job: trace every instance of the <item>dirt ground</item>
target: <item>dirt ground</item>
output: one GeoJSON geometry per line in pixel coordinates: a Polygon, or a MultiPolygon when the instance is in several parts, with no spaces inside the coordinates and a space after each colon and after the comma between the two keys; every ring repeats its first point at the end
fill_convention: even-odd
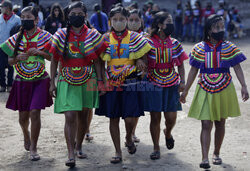
{"type": "MultiPolygon", "coordinates": [[[[140,118],[136,132],[137,135],[141,140],[137,147],[137,153],[134,155],[129,155],[123,144],[125,140],[125,134],[124,123],[122,120],[120,125],[121,131],[121,139],[123,155],[123,164],[111,165],[109,161],[114,153],[114,147],[109,132],[108,126],[109,121],[106,117],[94,116],[91,127],[91,132],[95,139],[91,143],[83,142],[83,151],[88,154],[88,159],[77,159],[77,166],[74,170],[105,170],[109,171],[124,170],[138,170],[145,171],[158,170],[181,171],[187,171],[200,170],[199,165],[201,158],[201,153],[199,137],[201,126],[200,121],[186,117],[188,112],[194,92],[195,84],[193,85],[187,99],[187,103],[183,107],[183,111],[178,113],[178,118],[176,126],[173,131],[173,135],[176,141],[174,150],[169,151],[165,146],[165,141],[162,131],[160,141],[161,149],[161,159],[156,161],[150,160],[149,156],[153,149],[149,128],[150,117],[148,112],[144,117],[140,118]]],[[[29,161],[29,153],[24,150],[23,145],[23,138],[21,129],[18,123],[18,116],[17,112],[6,109],[5,104],[8,97],[8,93],[0,93],[0,170],[35,170],[69,170],[64,164],[67,156],[66,145],[63,132],[64,124],[64,115],[53,114],[53,106],[43,111],[42,112],[42,126],[38,146],[38,151],[41,157],[41,161],[33,162],[29,161]]],[[[237,92],[241,109],[242,116],[237,118],[227,120],[226,127],[226,134],[221,151],[221,156],[224,163],[220,166],[212,166],[211,170],[222,171],[250,171],[250,100],[244,103],[242,102],[240,94],[240,85],[233,71],[232,73],[234,82],[237,92]]],[[[250,40],[246,39],[234,41],[238,46],[246,55],[250,54],[249,44],[250,40]]],[[[242,64],[247,84],[250,85],[250,59],[242,64]]],[[[183,43],[184,48],[188,54],[194,44],[190,43],[183,43]]],[[[210,157],[212,157],[213,147],[213,137],[212,139],[210,153],[210,157]]],[[[186,76],[190,68],[186,61],[186,76]]],[[[162,119],[161,128],[163,131],[164,125],[164,119],[162,119]]]]}

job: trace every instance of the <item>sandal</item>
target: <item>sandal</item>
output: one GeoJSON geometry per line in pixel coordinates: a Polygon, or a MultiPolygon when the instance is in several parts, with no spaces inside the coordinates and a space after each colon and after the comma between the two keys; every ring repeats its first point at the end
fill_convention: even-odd
{"type": "Polygon", "coordinates": [[[140,139],[136,136],[135,135],[133,136],[132,137],[133,142],[138,143],[140,142],[140,139]]]}
{"type": "Polygon", "coordinates": [[[36,161],[40,160],[40,158],[39,154],[30,154],[30,160],[32,161],[36,161]]]}
{"type": "Polygon", "coordinates": [[[170,139],[165,138],[166,142],[166,147],[170,150],[174,148],[174,143],[175,141],[172,136],[170,139]]]}
{"type": "Polygon", "coordinates": [[[211,168],[210,167],[209,161],[207,160],[203,160],[200,164],[200,168],[207,169],[211,168]]]}
{"type": "Polygon", "coordinates": [[[85,140],[90,142],[91,141],[95,138],[91,135],[92,134],[87,133],[85,139],[85,140]]]}
{"type": "Polygon", "coordinates": [[[160,159],[160,151],[154,151],[154,152],[150,154],[150,158],[151,160],[155,160],[160,159]]]}
{"type": "Polygon", "coordinates": [[[87,155],[81,151],[76,151],[76,155],[79,159],[83,159],[87,158],[87,155]]]}
{"type": "MultiPolygon", "coordinates": [[[[174,148],[174,144],[175,140],[174,141],[173,136],[170,137],[172,138],[167,139],[169,138],[165,138],[166,143],[166,147],[170,150],[174,148]]],[[[166,129],[163,130],[163,131],[166,137],[166,129]]]]}
{"type": "Polygon", "coordinates": [[[131,154],[135,154],[137,150],[135,145],[134,142],[130,145],[127,145],[129,144],[125,142],[125,147],[127,147],[128,153],[131,154]]]}
{"type": "Polygon", "coordinates": [[[65,165],[71,168],[75,167],[76,163],[75,165],[75,159],[69,159],[69,160],[65,162],[65,165]]]}
{"type": "Polygon", "coordinates": [[[218,156],[220,155],[215,155],[215,153],[212,159],[214,165],[221,165],[222,163],[222,159],[218,156]]]}
{"type": "Polygon", "coordinates": [[[122,157],[118,156],[114,156],[116,157],[112,157],[110,161],[110,163],[115,164],[121,163],[122,161],[122,157]]]}

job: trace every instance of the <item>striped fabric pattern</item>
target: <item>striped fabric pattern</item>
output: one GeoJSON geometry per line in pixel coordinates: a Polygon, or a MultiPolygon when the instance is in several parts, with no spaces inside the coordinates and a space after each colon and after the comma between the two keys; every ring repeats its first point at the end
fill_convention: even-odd
{"type": "Polygon", "coordinates": [[[192,59],[196,61],[201,63],[205,62],[205,55],[204,42],[199,42],[201,43],[197,43],[192,50],[190,54],[190,59],[192,59]]]}
{"type": "Polygon", "coordinates": [[[140,32],[139,34],[144,37],[147,38],[151,36],[146,32],[140,32]]]}
{"type": "Polygon", "coordinates": [[[178,73],[175,72],[174,68],[171,68],[167,69],[155,69],[151,71],[148,75],[149,80],[154,84],[160,87],[170,87],[176,85],[179,81],[179,77],[178,73]]]}
{"type": "Polygon", "coordinates": [[[246,59],[244,55],[242,53],[232,42],[226,41],[222,43],[220,52],[217,52],[216,55],[217,64],[218,68],[213,70],[209,70],[207,69],[214,68],[213,63],[213,52],[210,52],[210,50],[205,48],[206,45],[205,42],[201,42],[195,45],[191,53],[190,54],[190,63],[191,65],[200,69],[203,70],[199,77],[200,77],[198,84],[199,84],[201,88],[207,92],[212,93],[218,93],[220,92],[230,85],[232,78],[228,70],[223,73],[219,72],[219,69],[227,68],[229,69],[230,67],[235,65],[245,60],[246,59]]]}
{"type": "Polygon", "coordinates": [[[136,66],[132,65],[122,65],[118,66],[120,65],[115,66],[113,65],[114,66],[109,66],[107,67],[106,78],[109,82],[110,85],[115,86],[119,86],[124,83],[124,82],[128,76],[132,74],[132,73],[136,71],[136,66]]]}
{"type": "MultiPolygon", "coordinates": [[[[225,66],[228,62],[228,65],[226,66],[230,66],[230,62],[231,63],[238,60],[236,59],[242,55],[243,55],[241,51],[236,46],[236,45],[229,41],[226,41],[222,43],[222,47],[219,57],[217,52],[217,56],[221,59],[220,60],[216,60],[220,62],[220,65],[217,66],[223,65],[222,64],[222,62],[225,66]]],[[[196,62],[196,67],[197,65],[197,64],[202,65],[206,63],[207,59],[206,60],[205,47],[205,42],[200,42],[195,45],[190,54],[190,64],[194,66],[196,62]]],[[[213,57],[210,55],[209,55],[209,56],[213,57]]]]}
{"type": "Polygon", "coordinates": [[[231,82],[232,78],[233,77],[229,74],[231,73],[225,73],[211,74],[203,73],[201,74],[200,75],[200,79],[198,83],[202,89],[206,91],[206,92],[213,93],[218,93],[225,89],[227,87],[228,87],[231,82]]]}
{"type": "MultiPolygon", "coordinates": [[[[146,39],[138,33],[137,32],[129,31],[130,36],[129,47],[129,54],[128,58],[132,60],[133,59],[138,59],[140,58],[148,52],[150,51],[151,47],[148,43],[147,39],[146,39]]],[[[102,59],[105,61],[110,61],[111,59],[111,52],[110,47],[108,47],[105,52],[105,53],[101,55],[102,59]]],[[[105,33],[103,37],[104,41],[108,44],[110,44],[110,33],[105,33]]]]}
{"type": "MultiPolygon", "coordinates": [[[[18,34],[15,34],[7,40],[1,46],[1,47],[9,57],[12,57],[14,53],[14,48],[16,43],[17,35],[18,34]]],[[[52,36],[49,32],[42,30],[41,31],[38,37],[37,48],[42,51],[45,50],[45,46],[47,46],[50,41],[52,36]]],[[[18,53],[22,53],[24,50],[24,42],[21,40],[18,53]]]]}
{"type": "MultiPolygon", "coordinates": [[[[85,55],[85,56],[89,56],[94,55],[103,44],[103,38],[101,34],[95,29],[88,29],[86,37],[84,42],[84,46],[85,50],[84,49],[85,55]]],[[[62,56],[63,54],[64,45],[66,36],[66,28],[65,28],[58,31],[54,34],[53,39],[51,42],[51,47],[50,51],[55,54],[59,56],[62,56]]]]}
{"type": "MultiPolygon", "coordinates": [[[[25,61],[21,61],[16,64],[13,66],[17,74],[18,75],[22,78],[26,80],[33,80],[39,78],[44,75],[45,71],[44,57],[40,56],[31,56],[25,61]]],[[[35,37],[30,40],[31,43],[36,43],[37,50],[38,49],[42,51],[46,50],[46,46],[49,45],[52,35],[48,32],[43,30],[39,30],[41,31],[35,37]]],[[[2,44],[1,45],[2,50],[11,58],[12,58],[14,54],[14,50],[18,34],[15,34],[7,40],[2,44]]],[[[27,42],[25,38],[25,36],[24,35],[20,43],[18,53],[20,53],[24,52],[24,46],[27,46],[27,42]]]]}
{"type": "Polygon", "coordinates": [[[170,43],[168,44],[164,42],[164,48],[162,53],[162,47],[155,47],[160,45],[155,45],[154,41],[152,39],[148,39],[149,44],[153,47],[148,54],[149,62],[149,66],[153,66],[154,67],[149,67],[149,71],[148,76],[149,80],[154,84],[161,87],[170,87],[175,85],[178,84],[179,80],[179,76],[177,72],[176,72],[174,68],[175,64],[175,61],[178,61],[180,56],[184,53],[184,51],[179,41],[173,38],[169,39],[170,43]],[[163,69],[162,69],[155,67],[159,64],[164,64],[165,68],[163,69]],[[169,64],[171,65],[166,65],[169,64]]]}
{"type": "Polygon", "coordinates": [[[170,63],[172,59],[172,49],[170,48],[165,48],[163,52],[162,52],[161,48],[157,48],[155,49],[156,53],[156,63],[170,63]],[[163,55],[163,56],[161,55],[162,53],[163,55]]]}
{"type": "MultiPolygon", "coordinates": [[[[205,68],[214,68],[213,63],[214,62],[213,59],[214,59],[213,56],[213,52],[206,52],[205,55],[205,68]]],[[[220,62],[221,64],[220,60],[221,62],[220,57],[220,52],[217,52],[216,57],[217,67],[220,67],[220,62]]]]}
{"type": "Polygon", "coordinates": [[[236,56],[241,54],[242,53],[239,48],[235,47],[237,46],[231,42],[227,41],[222,44],[221,57],[221,61],[228,61],[236,57],[236,56]]]}
{"type": "Polygon", "coordinates": [[[93,67],[91,66],[87,66],[83,67],[64,67],[61,72],[63,77],[66,82],[72,85],[77,85],[77,86],[81,85],[85,83],[91,78],[93,71],[93,67]]]}
{"type": "MultiPolygon", "coordinates": [[[[174,59],[178,58],[184,51],[183,48],[181,44],[177,39],[171,38],[172,44],[171,52],[172,51],[171,59],[167,60],[163,59],[166,61],[167,61],[171,62],[173,58],[174,59]]],[[[152,59],[155,59],[156,61],[156,57],[160,55],[159,50],[156,49],[154,45],[154,43],[151,39],[147,39],[149,43],[153,48],[151,50],[148,54],[148,57],[152,59]]],[[[169,55],[169,51],[167,52],[165,52],[164,55],[166,55],[167,58],[171,58],[165,53],[168,53],[169,55]]],[[[158,49],[160,49],[159,47],[158,49]]]]}

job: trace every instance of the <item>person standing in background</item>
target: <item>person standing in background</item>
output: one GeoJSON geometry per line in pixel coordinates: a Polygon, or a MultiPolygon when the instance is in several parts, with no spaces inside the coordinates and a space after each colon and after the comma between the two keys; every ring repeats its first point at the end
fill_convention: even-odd
{"type": "Polygon", "coordinates": [[[181,38],[182,34],[183,24],[182,22],[183,18],[183,12],[182,5],[181,1],[178,1],[177,5],[177,9],[174,11],[175,19],[175,30],[176,28],[175,33],[175,37],[177,38],[181,38]]]}
{"type": "Polygon", "coordinates": [[[108,30],[109,29],[108,24],[108,19],[107,15],[103,12],[101,10],[101,6],[99,4],[95,4],[94,7],[94,9],[95,13],[91,16],[90,20],[90,24],[95,28],[102,34],[106,33],[108,30]]]}
{"type": "Polygon", "coordinates": [[[45,31],[46,30],[52,34],[54,34],[58,29],[63,28],[66,26],[66,22],[64,17],[64,13],[62,7],[61,8],[60,4],[56,3],[52,6],[50,14],[46,21],[45,27],[45,31]]]}
{"type": "Polygon", "coordinates": [[[203,35],[203,28],[202,23],[203,15],[203,11],[201,6],[201,2],[200,1],[196,1],[195,4],[195,9],[193,9],[193,42],[195,42],[199,31],[199,40],[201,40],[203,35]]]}
{"type": "MultiPolygon", "coordinates": [[[[0,16],[0,44],[6,41],[10,36],[10,32],[12,28],[18,25],[21,25],[21,22],[20,17],[19,17],[12,12],[13,7],[11,1],[5,0],[1,5],[1,9],[2,13],[0,16]]],[[[5,92],[7,87],[7,89],[8,93],[11,89],[13,81],[13,75],[14,71],[13,67],[8,64],[8,55],[6,55],[0,48],[0,92],[5,92]],[[7,85],[6,82],[6,78],[5,71],[6,67],[8,70],[8,76],[7,85]]]]}
{"type": "Polygon", "coordinates": [[[102,0],[101,2],[103,11],[104,13],[109,14],[110,11],[112,7],[112,5],[119,3],[122,3],[122,0],[107,0],[109,1],[105,0],[102,0]]]}
{"type": "Polygon", "coordinates": [[[225,26],[225,36],[227,39],[228,35],[228,27],[230,20],[229,12],[227,11],[230,11],[226,8],[226,4],[224,0],[220,0],[219,3],[219,8],[216,13],[218,15],[223,17],[224,18],[225,26]]]}
{"type": "Polygon", "coordinates": [[[192,34],[192,30],[191,25],[193,17],[192,10],[190,2],[187,2],[186,4],[186,8],[184,13],[184,17],[183,30],[182,41],[184,41],[186,37],[189,39],[191,38],[192,34]]]}
{"type": "Polygon", "coordinates": [[[215,14],[215,11],[213,7],[212,8],[212,3],[210,2],[208,2],[206,7],[204,11],[204,19],[205,17],[204,23],[204,25],[207,19],[210,15],[215,14]]]}

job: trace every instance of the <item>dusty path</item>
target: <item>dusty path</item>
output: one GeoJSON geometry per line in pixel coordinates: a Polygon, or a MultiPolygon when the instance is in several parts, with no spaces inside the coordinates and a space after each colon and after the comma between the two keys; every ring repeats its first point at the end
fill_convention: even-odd
{"type": "MultiPolygon", "coordinates": [[[[130,170],[143,170],[141,171],[154,170],[187,171],[200,170],[198,166],[201,159],[201,155],[199,139],[200,129],[200,122],[193,119],[187,118],[187,114],[193,95],[195,86],[193,85],[191,91],[188,96],[188,100],[187,104],[183,105],[183,112],[179,112],[177,124],[173,132],[173,135],[176,141],[176,145],[174,149],[170,151],[166,149],[162,131],[161,136],[161,151],[162,155],[160,160],[156,161],[151,161],[148,156],[152,151],[152,143],[149,131],[149,122],[150,118],[148,113],[143,117],[140,118],[136,134],[142,140],[138,145],[138,149],[136,154],[132,156],[128,154],[126,149],[123,145],[125,133],[124,124],[122,120],[121,125],[121,132],[124,164],[112,165],[108,161],[115,151],[108,130],[108,119],[103,117],[94,116],[91,128],[92,133],[95,140],[91,143],[84,142],[83,149],[88,155],[88,159],[77,160],[77,166],[75,170],[121,170],[125,169],[130,170]]],[[[5,103],[8,97],[8,93],[0,93],[0,170],[21,170],[65,170],[69,169],[63,165],[66,159],[66,145],[63,132],[64,122],[64,115],[57,115],[53,113],[53,107],[42,111],[42,127],[40,137],[38,144],[38,151],[41,156],[41,160],[37,162],[30,162],[28,153],[24,151],[22,134],[18,122],[18,117],[17,112],[5,109],[5,103]]],[[[224,163],[222,166],[212,166],[212,170],[224,171],[246,171],[250,170],[250,101],[243,103],[240,98],[240,88],[238,80],[233,72],[233,77],[240,103],[242,116],[234,119],[229,119],[226,124],[226,134],[221,153],[224,163]]],[[[249,39],[245,39],[240,42],[236,41],[237,44],[244,53],[250,57],[249,39]]],[[[250,59],[242,64],[248,85],[250,85],[250,59]]],[[[184,46],[186,52],[190,52],[193,45],[185,43],[184,46]]],[[[213,145],[213,138],[210,153],[212,158],[213,145]]],[[[188,74],[189,67],[186,61],[186,70],[188,74]]],[[[162,120],[162,130],[164,121],[162,120]]]]}

